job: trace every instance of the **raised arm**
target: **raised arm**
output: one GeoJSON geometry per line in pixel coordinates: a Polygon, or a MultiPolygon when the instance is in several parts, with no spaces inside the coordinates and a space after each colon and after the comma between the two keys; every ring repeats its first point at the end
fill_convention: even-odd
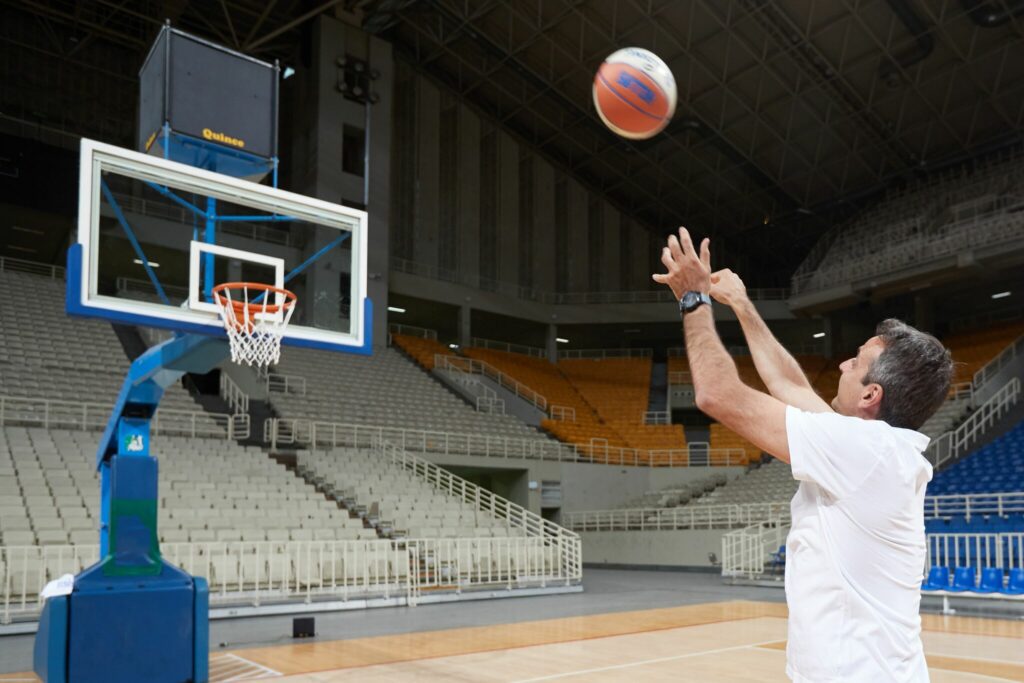
{"type": "Polygon", "coordinates": [[[772,396],[785,403],[809,412],[831,412],[831,408],[827,402],[817,395],[797,361],[775,338],[748,297],[742,280],[728,268],[711,274],[711,295],[716,301],[730,306],[740,322],[758,373],[772,396]]]}
{"type": "MultiPolygon", "coordinates": [[[[786,407],[784,403],[744,384],[739,378],[735,364],[720,341],[709,306],[701,305],[691,312],[683,314],[683,327],[698,408],[762,449],[783,461],[789,462],[789,447],[786,429],[786,407]]],[[[687,292],[694,291],[706,294],[711,290],[709,241],[702,242],[699,260],[687,231],[681,227],[679,240],[673,234],[662,254],[662,261],[669,273],[653,275],[656,281],[670,286],[678,300],[687,292]]]]}

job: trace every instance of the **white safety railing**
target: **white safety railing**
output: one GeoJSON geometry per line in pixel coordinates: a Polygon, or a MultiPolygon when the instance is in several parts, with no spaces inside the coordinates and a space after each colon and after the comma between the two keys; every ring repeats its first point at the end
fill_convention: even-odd
{"type": "Polygon", "coordinates": [[[550,408],[549,415],[552,420],[575,422],[576,420],[576,412],[574,407],[557,405],[552,405],[550,408]]]}
{"type": "Polygon", "coordinates": [[[692,385],[693,383],[692,375],[690,371],[672,371],[668,373],[668,379],[669,385],[692,385]]]}
{"type": "Polygon", "coordinates": [[[962,516],[968,520],[973,516],[996,516],[1001,517],[1013,514],[1024,513],[1024,492],[955,494],[926,496],[924,506],[925,519],[949,518],[955,516],[962,516]]]}
{"type": "Polygon", "coordinates": [[[306,378],[301,376],[280,374],[276,373],[268,373],[266,377],[266,388],[268,393],[280,393],[301,396],[305,396],[307,392],[306,378]]]}
{"type": "MultiPolygon", "coordinates": [[[[119,294],[134,295],[143,295],[149,297],[158,297],[157,291],[152,281],[126,277],[120,277],[116,279],[116,289],[119,294]]],[[[171,300],[182,302],[188,300],[189,296],[189,292],[188,288],[161,283],[161,287],[171,300]]]]}
{"type": "Polygon", "coordinates": [[[416,326],[397,323],[389,323],[389,333],[407,335],[436,341],[438,337],[437,332],[431,329],[416,326]]]}
{"type": "Polygon", "coordinates": [[[478,412],[497,415],[506,415],[505,404],[505,400],[494,396],[480,396],[476,398],[476,408],[478,412]]]}
{"type": "Polygon", "coordinates": [[[547,359],[547,354],[545,350],[540,348],[523,345],[504,342],[481,338],[473,337],[471,340],[471,346],[481,348],[521,354],[543,359],[547,359]]]}
{"type": "Polygon", "coordinates": [[[449,380],[471,395],[474,401],[478,412],[496,413],[500,407],[500,414],[504,414],[504,401],[498,397],[495,390],[482,381],[480,373],[474,373],[470,371],[472,360],[444,354],[435,354],[434,371],[447,376],[449,380]]]}
{"type": "Polygon", "coordinates": [[[789,521],[789,502],[767,503],[706,505],[697,504],[670,508],[640,508],[569,512],[563,514],[563,521],[568,528],[578,532],[593,531],[664,530],[728,528],[745,527],[769,519],[789,521]]]}
{"type": "Polygon", "coordinates": [[[963,566],[973,566],[977,568],[998,567],[1005,569],[1024,568],[1024,533],[1019,532],[1011,533],[931,533],[927,535],[927,546],[926,567],[937,566],[944,566],[952,569],[963,566]]]}
{"type": "MultiPolygon", "coordinates": [[[[0,396],[0,425],[40,426],[49,429],[90,430],[101,430],[105,428],[114,406],[106,404],[17,397],[0,396]]],[[[150,423],[150,431],[152,435],[164,434],[206,438],[240,439],[248,437],[250,432],[249,415],[233,415],[159,408],[150,423]]]]}
{"type": "Polygon", "coordinates": [[[626,348],[622,349],[567,349],[558,351],[558,359],[605,359],[628,358],[650,358],[653,354],[653,350],[649,348],[626,348]]]}
{"type": "Polygon", "coordinates": [[[671,424],[671,415],[670,411],[646,411],[643,416],[643,423],[650,425],[667,425],[671,424]]]}
{"type": "Polygon", "coordinates": [[[220,376],[220,395],[232,410],[236,414],[247,414],[249,411],[249,397],[230,376],[227,372],[221,371],[220,376]]]}
{"type": "Polygon", "coordinates": [[[972,385],[975,390],[979,389],[987,383],[990,379],[994,377],[1005,367],[1010,364],[1018,357],[1024,354],[1024,335],[1022,335],[1011,343],[998,355],[975,373],[972,380],[972,385]]]}
{"type": "Polygon", "coordinates": [[[785,541],[789,530],[789,523],[780,519],[766,519],[739,530],[726,533],[722,539],[722,577],[754,579],[764,574],[766,563],[785,541]]]}
{"type": "MultiPolygon", "coordinates": [[[[579,540],[566,532],[559,536],[537,536],[349,541],[163,543],[160,550],[167,561],[209,581],[211,606],[258,605],[264,602],[290,602],[298,606],[314,601],[389,598],[400,604],[415,605],[423,591],[444,592],[563,586],[579,583],[581,576],[579,540]]],[[[36,618],[41,610],[39,592],[47,582],[67,573],[75,574],[98,561],[98,545],[0,547],[0,623],[36,618]]]]}
{"type": "Polygon", "coordinates": [[[483,361],[465,357],[442,354],[434,354],[434,368],[445,371],[460,372],[467,375],[475,375],[485,377],[524,400],[542,412],[547,412],[548,402],[545,397],[521,382],[483,361]]]}
{"type": "Polygon", "coordinates": [[[314,421],[306,419],[268,418],[264,425],[264,441],[276,449],[280,446],[298,446],[318,448],[341,447],[368,447],[381,440],[386,440],[412,452],[491,457],[506,459],[530,459],[611,464],[623,466],[663,467],[714,466],[743,466],[747,462],[745,452],[740,448],[648,450],[613,447],[603,443],[580,445],[541,439],[517,439],[478,433],[474,434],[408,429],[397,427],[314,421]]]}
{"type": "Polygon", "coordinates": [[[1021,380],[1013,377],[1006,384],[953,431],[944,433],[932,441],[925,452],[925,456],[935,467],[957,458],[966,452],[974,442],[1018,401],[1021,393],[1021,380]]]}
{"type": "Polygon", "coordinates": [[[63,280],[65,276],[65,268],[58,266],[20,259],[2,256],[0,256],[0,272],[22,273],[42,276],[55,280],[63,280]]]}

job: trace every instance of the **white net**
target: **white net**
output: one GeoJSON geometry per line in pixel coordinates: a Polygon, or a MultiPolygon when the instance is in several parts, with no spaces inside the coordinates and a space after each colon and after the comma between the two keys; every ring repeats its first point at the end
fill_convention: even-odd
{"type": "Polygon", "coordinates": [[[229,340],[232,362],[246,364],[258,368],[265,368],[278,362],[280,358],[281,340],[294,309],[296,297],[290,292],[263,285],[244,283],[230,283],[213,288],[214,298],[219,308],[229,340]]]}

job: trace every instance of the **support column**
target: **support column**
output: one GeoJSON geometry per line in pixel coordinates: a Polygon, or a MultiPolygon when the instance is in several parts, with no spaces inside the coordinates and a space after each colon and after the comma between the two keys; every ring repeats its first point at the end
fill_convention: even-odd
{"type": "Polygon", "coordinates": [[[472,340],[471,329],[471,323],[472,309],[468,303],[465,303],[460,306],[459,313],[459,331],[458,342],[461,348],[464,348],[471,345],[472,340]]]}
{"type": "Polygon", "coordinates": [[[558,357],[558,345],[556,340],[558,335],[556,324],[552,323],[547,326],[546,343],[546,349],[548,360],[552,363],[557,363],[558,357]]]}

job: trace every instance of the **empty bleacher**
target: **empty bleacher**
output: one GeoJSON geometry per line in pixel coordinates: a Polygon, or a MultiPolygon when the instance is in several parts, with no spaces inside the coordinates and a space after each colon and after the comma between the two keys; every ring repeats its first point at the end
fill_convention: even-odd
{"type": "Polygon", "coordinates": [[[997,438],[971,455],[960,460],[936,474],[929,486],[928,493],[932,495],[1007,492],[1024,491],[1024,423],[1020,423],[1008,432],[997,438]]]}

